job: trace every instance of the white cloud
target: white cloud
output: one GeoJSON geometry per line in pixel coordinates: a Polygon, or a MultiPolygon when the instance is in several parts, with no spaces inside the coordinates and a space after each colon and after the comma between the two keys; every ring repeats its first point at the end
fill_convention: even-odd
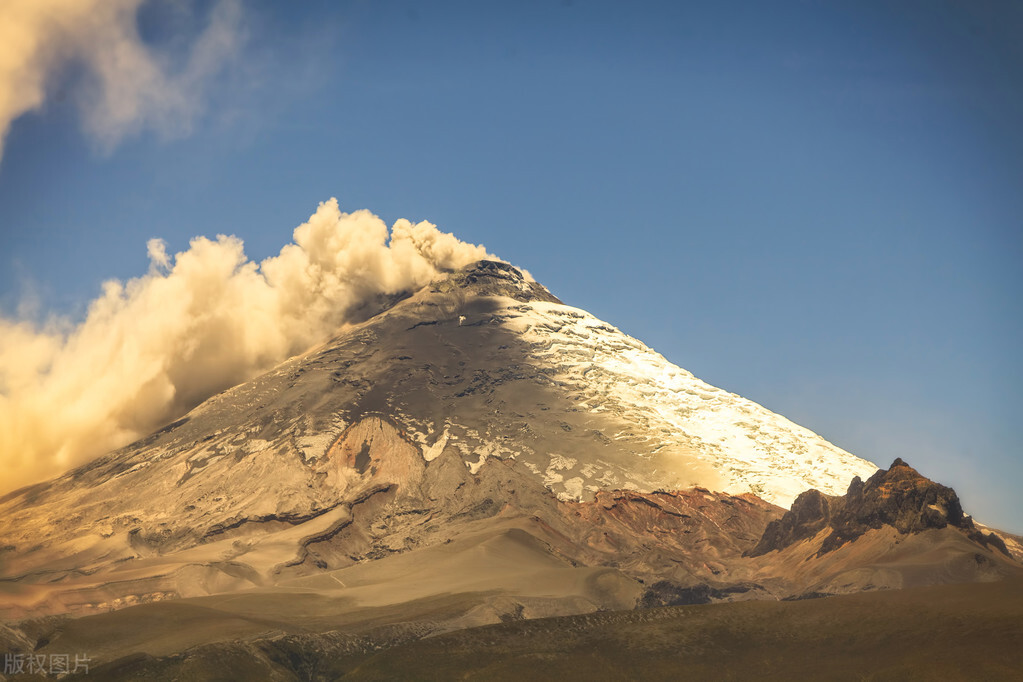
{"type": "Polygon", "coordinates": [[[218,71],[239,52],[241,12],[238,0],[220,0],[211,11],[208,25],[195,40],[180,69],[171,66],[171,56],[158,54],[143,42],[138,30],[137,13],[144,0],[4,0],[0,5],[0,157],[12,122],[20,116],[43,107],[50,83],[67,65],[81,65],[84,75],[74,88],[82,109],[83,128],[103,148],[109,150],[127,136],[147,129],[168,136],[188,134],[218,71]]]}

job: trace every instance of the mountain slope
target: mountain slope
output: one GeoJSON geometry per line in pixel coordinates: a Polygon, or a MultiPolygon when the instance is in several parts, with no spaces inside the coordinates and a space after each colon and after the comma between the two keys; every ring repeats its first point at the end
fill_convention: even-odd
{"type": "Polygon", "coordinates": [[[8,618],[40,613],[93,612],[150,601],[261,589],[471,537],[493,537],[516,529],[537,540],[539,549],[567,567],[607,566],[630,587],[584,598],[565,609],[611,608],[628,592],[651,603],[691,600],[791,595],[803,589],[783,576],[758,577],[757,563],[741,560],[784,509],[778,508],[809,487],[837,495],[854,476],[871,475],[876,468],[750,401],[707,385],[606,323],[561,302],[510,265],[483,260],[405,296],[380,299],[363,311],[363,321],[341,329],[332,341],[211,399],[157,433],[51,481],[0,498],[0,612],[8,618]]]}

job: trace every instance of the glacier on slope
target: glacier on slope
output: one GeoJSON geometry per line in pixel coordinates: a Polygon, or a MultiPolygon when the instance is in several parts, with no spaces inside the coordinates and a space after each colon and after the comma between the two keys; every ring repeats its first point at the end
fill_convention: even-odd
{"type": "MultiPolygon", "coordinates": [[[[689,456],[711,465],[720,476],[720,490],[735,494],[750,492],[786,508],[798,494],[811,487],[829,494],[842,494],[853,476],[869,477],[878,467],[829,443],[825,439],[756,403],[703,382],[632,337],[580,309],[549,302],[534,302],[526,304],[509,303],[500,311],[504,324],[520,333],[530,344],[537,360],[557,369],[555,375],[579,396],[579,407],[598,413],[610,412],[627,425],[610,438],[641,443],[651,458],[665,452],[662,485],[679,487],[672,479],[672,453],[681,462],[689,456]]],[[[593,492],[600,488],[581,470],[580,476],[563,483],[564,493],[579,498],[584,490],[593,492]]]]}

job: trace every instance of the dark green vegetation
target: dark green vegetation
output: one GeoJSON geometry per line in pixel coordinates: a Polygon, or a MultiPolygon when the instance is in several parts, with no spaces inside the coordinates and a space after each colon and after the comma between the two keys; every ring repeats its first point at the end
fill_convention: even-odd
{"type": "Polygon", "coordinates": [[[333,633],[303,637],[294,636],[207,646],[159,659],[139,654],[93,670],[93,679],[211,680],[256,679],[299,680],[523,680],[573,679],[604,680],[690,679],[739,680],[1023,680],[1023,581],[1017,580],[877,592],[789,602],[739,602],[615,612],[513,622],[463,630],[360,653],[356,640],[333,633]]]}

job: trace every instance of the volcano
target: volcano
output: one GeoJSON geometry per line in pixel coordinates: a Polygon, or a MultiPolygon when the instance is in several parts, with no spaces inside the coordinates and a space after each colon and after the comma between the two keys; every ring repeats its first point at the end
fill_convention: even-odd
{"type": "Polygon", "coordinates": [[[931,482],[899,459],[885,471],[753,402],[707,384],[611,325],[564,303],[522,271],[504,262],[485,260],[443,275],[417,291],[375,298],[326,343],[205,401],[173,424],[53,480],[20,489],[0,499],[0,611],[8,650],[86,652],[108,665],[179,666],[207,659],[211,647],[250,647],[286,640],[302,651],[301,660],[370,650],[487,623],[594,612],[726,601],[791,599],[896,588],[1013,579],[1021,573],[1019,538],[982,529],[965,514],[953,490],[931,482]]]}

